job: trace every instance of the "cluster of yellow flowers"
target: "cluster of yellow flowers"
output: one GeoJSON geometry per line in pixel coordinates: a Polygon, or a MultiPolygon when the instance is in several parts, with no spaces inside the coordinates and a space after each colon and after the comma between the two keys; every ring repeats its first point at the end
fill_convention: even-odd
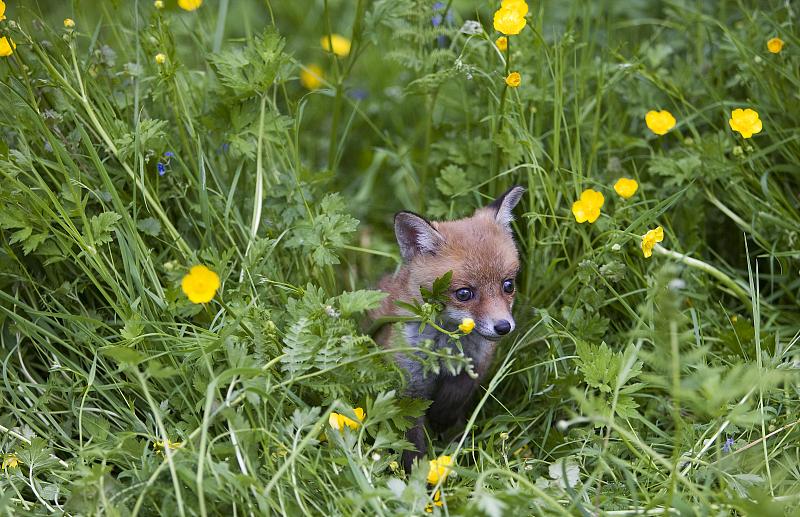
{"type": "MultiPolygon", "coordinates": [[[[760,132],[763,128],[762,123],[757,112],[749,108],[744,109],[734,109],[731,113],[729,124],[732,130],[740,133],[743,138],[747,139],[760,132]]],[[[661,136],[670,131],[676,124],[676,119],[669,111],[665,110],[659,111],[650,111],[646,113],[645,118],[646,126],[655,134],[661,136]]]]}
{"type": "Polygon", "coordinates": [[[365,419],[365,412],[361,407],[353,408],[353,412],[358,419],[358,422],[344,415],[334,412],[331,413],[329,417],[329,424],[332,428],[343,433],[346,426],[353,430],[357,429],[365,419]]]}
{"type": "MultiPolygon", "coordinates": [[[[344,57],[348,56],[351,50],[351,41],[346,37],[335,33],[320,37],[320,44],[323,50],[330,53],[338,57],[344,57]]],[[[315,90],[323,86],[324,71],[316,62],[302,66],[300,73],[300,84],[305,88],[309,90],[315,90]]]]}
{"type": "MultiPolygon", "coordinates": [[[[525,0],[502,0],[500,8],[494,13],[493,25],[496,30],[504,35],[497,38],[495,42],[498,49],[502,52],[508,52],[509,42],[509,36],[519,34],[526,25],[526,21],[525,17],[529,9],[525,0]]],[[[507,75],[505,82],[508,87],[515,88],[519,87],[521,83],[521,73],[514,71],[507,75]]]]}
{"type": "MultiPolygon", "coordinates": [[[[590,189],[586,189],[582,193],[579,199],[573,203],[572,208],[573,215],[578,223],[594,223],[600,216],[600,210],[605,201],[604,195],[600,192],[590,189]]],[[[645,258],[652,256],[652,251],[656,243],[663,241],[664,236],[663,228],[659,226],[656,229],[648,231],[642,238],[641,246],[645,258]]],[[[627,199],[633,196],[638,189],[638,182],[634,179],[622,177],[618,179],[613,188],[622,198],[627,199]]]]}
{"type": "MultiPolygon", "coordinates": [[[[451,456],[443,455],[434,460],[429,460],[429,471],[427,477],[427,483],[431,485],[436,485],[443,481],[449,476],[452,471],[453,460],[451,456]]],[[[426,512],[431,513],[433,510],[433,506],[442,506],[440,490],[436,490],[434,494],[433,503],[426,506],[426,512]]]]}

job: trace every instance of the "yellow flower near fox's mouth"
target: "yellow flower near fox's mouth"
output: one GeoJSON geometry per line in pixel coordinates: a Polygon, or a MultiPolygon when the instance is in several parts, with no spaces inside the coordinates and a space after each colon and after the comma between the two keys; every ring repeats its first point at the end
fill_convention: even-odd
{"type": "Polygon", "coordinates": [[[739,132],[743,138],[747,139],[752,137],[752,135],[761,132],[763,127],[757,112],[749,108],[745,109],[736,109],[732,111],[729,121],[729,126],[735,131],[739,132]]]}
{"type": "Polygon", "coordinates": [[[15,455],[17,454],[9,453],[4,456],[2,463],[2,469],[5,470],[9,468],[18,468],[20,464],[20,459],[15,455]]]}
{"type": "Polygon", "coordinates": [[[635,179],[623,178],[618,179],[614,186],[614,190],[622,197],[626,199],[630,198],[635,194],[638,189],[638,183],[635,179]]]}
{"type": "Polygon", "coordinates": [[[178,4],[181,9],[188,11],[193,11],[199,8],[202,4],[204,0],[178,0],[178,4]]]}
{"type": "Polygon", "coordinates": [[[353,430],[357,429],[365,419],[365,414],[362,408],[359,407],[352,409],[358,419],[358,422],[348,417],[338,413],[332,412],[329,417],[329,424],[332,428],[343,432],[345,427],[348,427],[353,430]]]}
{"type": "Polygon", "coordinates": [[[658,242],[662,242],[664,238],[663,228],[660,226],[647,232],[642,238],[641,248],[645,258],[651,258],[653,249],[658,242]]]}
{"type": "Polygon", "coordinates": [[[577,222],[580,223],[586,222],[593,223],[600,217],[600,210],[604,203],[604,197],[602,193],[591,189],[587,189],[582,192],[579,200],[574,202],[572,206],[572,212],[577,222]]]}
{"type": "Polygon", "coordinates": [[[505,36],[501,36],[496,39],[495,43],[497,47],[501,52],[505,52],[507,50],[508,46],[508,38],[505,36]]]}
{"type": "Polygon", "coordinates": [[[517,72],[512,72],[506,77],[505,82],[509,87],[516,88],[521,85],[521,75],[517,72]]]}
{"type": "Polygon", "coordinates": [[[203,265],[196,265],[191,268],[189,274],[183,277],[181,287],[183,291],[192,303],[206,303],[212,300],[220,286],[220,280],[218,275],[213,271],[203,265]]]}
{"type": "Polygon", "coordinates": [[[323,83],[322,81],[323,73],[322,69],[316,64],[309,64],[300,70],[300,82],[302,86],[309,90],[315,90],[321,87],[323,83]]]}
{"type": "Polygon", "coordinates": [[[429,460],[429,471],[427,477],[427,482],[432,485],[436,485],[441,480],[445,480],[452,470],[453,461],[451,456],[443,455],[434,460],[429,460]]]}
{"type": "Polygon", "coordinates": [[[660,136],[665,134],[676,125],[676,120],[672,114],[666,110],[656,111],[648,111],[645,116],[646,125],[652,132],[660,136]]]}
{"type": "Polygon", "coordinates": [[[327,35],[323,36],[320,41],[322,48],[326,51],[331,52],[340,57],[344,57],[348,55],[351,48],[351,43],[349,39],[341,35],[333,33],[329,36],[327,35]]]}
{"type": "Polygon", "coordinates": [[[768,40],[767,45],[768,51],[774,54],[777,54],[781,52],[783,48],[785,43],[780,37],[775,37],[768,40]]]}
{"type": "Polygon", "coordinates": [[[469,334],[473,330],[475,326],[475,321],[471,318],[463,318],[461,324],[459,324],[458,329],[465,334],[469,334]]]}
{"type": "Polygon", "coordinates": [[[64,28],[68,29],[72,29],[75,27],[75,23],[73,19],[69,18],[66,18],[63,22],[64,28]]]}
{"type": "Polygon", "coordinates": [[[494,13],[493,25],[496,30],[506,35],[515,35],[520,33],[526,24],[526,20],[523,14],[520,14],[520,11],[512,7],[502,7],[494,13]]]}

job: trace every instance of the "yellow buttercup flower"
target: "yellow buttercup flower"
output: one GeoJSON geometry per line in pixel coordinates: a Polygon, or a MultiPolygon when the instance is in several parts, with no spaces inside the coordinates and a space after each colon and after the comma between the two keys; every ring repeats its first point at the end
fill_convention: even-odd
{"type": "Polygon", "coordinates": [[[769,52],[776,54],[781,52],[785,43],[781,38],[775,37],[768,40],[767,45],[769,52]]]}
{"type": "Polygon", "coordinates": [[[752,137],[752,135],[761,132],[762,128],[762,123],[757,112],[749,108],[745,109],[736,109],[732,111],[729,121],[730,127],[735,131],[739,132],[743,138],[747,139],[752,137]]]}
{"type": "Polygon", "coordinates": [[[614,186],[614,190],[622,197],[626,199],[630,198],[635,194],[638,189],[638,183],[635,179],[623,178],[618,179],[614,186]]]}
{"type": "Polygon", "coordinates": [[[647,232],[642,238],[641,248],[645,258],[651,257],[653,249],[658,242],[662,242],[664,238],[663,228],[659,225],[658,227],[647,232]]]}
{"type": "Polygon", "coordinates": [[[528,12],[528,6],[525,0],[501,0],[501,9],[510,9],[518,12],[520,16],[525,16],[528,12]]]}
{"type": "Polygon", "coordinates": [[[475,326],[475,321],[471,318],[463,318],[461,324],[458,325],[459,330],[465,334],[469,334],[473,330],[475,326]]]}
{"type": "Polygon", "coordinates": [[[5,14],[6,6],[3,0],[0,0],[0,21],[4,20],[6,19],[5,14]]]}
{"type": "Polygon", "coordinates": [[[163,455],[165,449],[175,450],[183,446],[183,442],[174,442],[169,439],[165,441],[154,441],[153,447],[156,452],[156,454],[163,455]]]}
{"type": "Polygon", "coordinates": [[[443,455],[434,460],[429,460],[429,471],[427,477],[427,482],[432,485],[436,484],[441,480],[445,480],[452,470],[452,466],[453,462],[450,456],[443,455]]]}
{"type": "Polygon", "coordinates": [[[593,223],[600,217],[600,210],[604,203],[604,198],[603,194],[592,189],[587,189],[582,192],[579,200],[574,202],[572,206],[572,212],[577,222],[580,223],[586,222],[593,223]]]}
{"type": "Polygon", "coordinates": [[[328,35],[321,37],[321,45],[324,50],[329,52],[331,51],[336,55],[343,58],[349,54],[351,47],[351,43],[349,39],[339,34],[331,34],[330,37],[328,35]]]}
{"type": "Polygon", "coordinates": [[[515,35],[520,33],[526,24],[526,20],[522,14],[520,14],[521,11],[512,7],[505,8],[501,7],[501,9],[497,10],[494,15],[493,25],[496,30],[506,35],[515,35]]]}
{"type": "MultiPolygon", "coordinates": [[[[2,469],[5,470],[9,468],[18,468],[20,464],[19,458],[14,453],[9,453],[4,456],[2,463],[2,469]]],[[[0,6],[0,9],[4,8],[4,6],[0,6]]]]}
{"type": "Polygon", "coordinates": [[[74,20],[70,18],[66,18],[63,22],[64,27],[67,29],[72,29],[76,26],[74,20]]]}
{"type": "Polygon", "coordinates": [[[204,265],[196,265],[191,268],[189,274],[183,277],[181,287],[183,291],[192,303],[206,303],[212,300],[220,286],[220,281],[219,276],[204,265]]]}
{"type": "Polygon", "coordinates": [[[13,50],[16,46],[13,41],[6,37],[0,37],[0,57],[5,57],[9,56],[13,54],[13,50]]]}
{"type": "Polygon", "coordinates": [[[433,505],[441,507],[443,504],[441,500],[440,499],[440,492],[441,491],[437,490],[434,495],[434,499],[432,504],[430,503],[427,504],[425,510],[428,514],[433,512],[433,505]]]}
{"type": "Polygon", "coordinates": [[[658,135],[664,135],[675,126],[676,120],[672,114],[666,110],[659,111],[650,111],[646,113],[645,119],[647,127],[654,133],[658,135]]]}
{"type": "Polygon", "coordinates": [[[323,71],[317,64],[310,64],[301,70],[300,75],[300,82],[302,86],[309,90],[315,90],[322,86],[323,82],[322,83],[323,71]]]}
{"type": "Polygon", "coordinates": [[[517,72],[512,72],[506,77],[505,81],[508,86],[514,88],[520,86],[521,82],[521,75],[517,72]]]}
{"type": "Polygon", "coordinates": [[[178,4],[180,8],[189,11],[193,11],[199,8],[202,4],[204,0],[178,0],[178,4]]]}
{"type": "Polygon", "coordinates": [[[355,430],[359,427],[364,420],[365,416],[364,410],[360,407],[352,409],[358,419],[358,422],[338,413],[332,412],[329,418],[329,424],[332,428],[343,432],[345,427],[348,427],[355,430]]]}
{"type": "Polygon", "coordinates": [[[167,56],[163,53],[159,53],[155,55],[155,60],[157,64],[163,64],[167,61],[167,56]]]}
{"type": "Polygon", "coordinates": [[[506,36],[502,36],[497,38],[495,43],[497,47],[500,51],[504,52],[507,50],[508,46],[508,39],[506,36]]]}

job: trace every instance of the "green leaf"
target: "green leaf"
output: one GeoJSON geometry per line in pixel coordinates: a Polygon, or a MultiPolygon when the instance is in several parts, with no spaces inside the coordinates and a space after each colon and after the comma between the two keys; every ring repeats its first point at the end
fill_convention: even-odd
{"type": "Polygon", "coordinates": [[[121,219],[120,215],[114,212],[105,212],[92,217],[90,221],[91,233],[94,243],[99,244],[109,243],[112,242],[111,232],[114,228],[117,222],[121,219]]]}
{"type": "Polygon", "coordinates": [[[161,226],[160,222],[156,219],[152,217],[148,217],[137,222],[137,227],[141,232],[151,236],[155,237],[159,235],[161,230],[161,226]]]}
{"type": "Polygon", "coordinates": [[[337,298],[342,316],[346,317],[355,314],[379,307],[382,301],[388,294],[382,291],[372,290],[361,290],[357,291],[341,293],[337,298]]]}
{"type": "Polygon", "coordinates": [[[440,171],[440,175],[436,180],[436,185],[440,192],[446,196],[454,197],[458,192],[462,195],[469,191],[470,185],[465,171],[456,165],[449,165],[440,171]]]}
{"type": "Polygon", "coordinates": [[[111,358],[120,363],[137,363],[143,360],[146,357],[141,353],[132,348],[124,346],[111,346],[100,349],[101,353],[111,358]]]}

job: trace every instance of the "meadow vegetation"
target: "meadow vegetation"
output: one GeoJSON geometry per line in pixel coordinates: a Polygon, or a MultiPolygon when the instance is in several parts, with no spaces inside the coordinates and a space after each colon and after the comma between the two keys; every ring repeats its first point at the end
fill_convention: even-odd
{"type": "MultiPolygon", "coordinates": [[[[791,515],[800,509],[800,102],[800,38],[797,5],[779,0],[502,1],[344,0],[152,0],[108,1],[3,0],[0,16],[0,514],[217,515],[791,515]],[[381,303],[376,281],[400,264],[391,215],[406,208],[436,219],[465,217],[516,183],[527,188],[513,224],[523,263],[515,305],[516,331],[504,340],[467,424],[447,437],[431,437],[430,460],[407,476],[398,465],[405,430],[426,405],[402,398],[404,377],[368,334],[365,312],[381,303]]],[[[423,353],[426,368],[459,371],[471,365],[457,350],[423,353]]],[[[420,308],[420,319],[435,319],[434,304],[420,308]]]]}

